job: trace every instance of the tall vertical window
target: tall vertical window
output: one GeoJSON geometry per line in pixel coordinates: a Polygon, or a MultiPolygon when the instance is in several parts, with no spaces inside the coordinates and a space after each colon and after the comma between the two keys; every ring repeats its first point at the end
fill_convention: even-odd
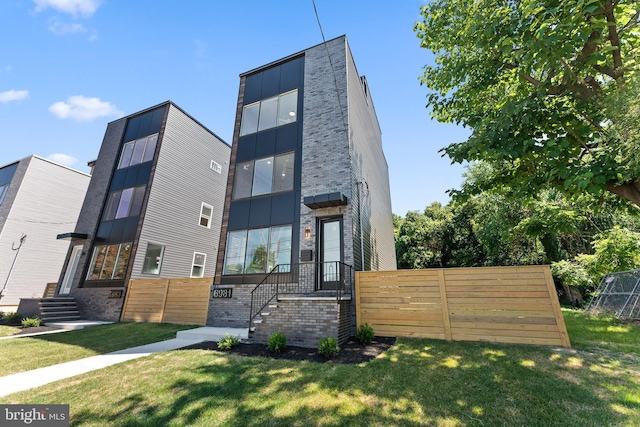
{"type": "Polygon", "coordinates": [[[126,270],[129,260],[132,243],[122,243],[120,244],[96,246],[93,253],[91,264],[87,276],[87,280],[112,280],[123,279],[126,273],[126,270]]]}
{"type": "Polygon", "coordinates": [[[147,162],[152,160],[155,153],[156,145],[157,147],[158,134],[154,134],[134,141],[127,142],[123,147],[118,169],[124,168],[147,162]]]}
{"type": "Polygon", "coordinates": [[[157,275],[161,273],[160,272],[164,253],[165,246],[149,243],[147,247],[147,250],[145,255],[142,273],[149,274],[153,274],[157,275]]]}
{"type": "Polygon", "coordinates": [[[105,221],[123,218],[132,216],[136,216],[140,214],[145,192],[145,185],[134,187],[115,191],[111,193],[105,216],[105,221]]]}
{"type": "Polygon", "coordinates": [[[212,211],[212,206],[205,203],[202,203],[201,208],[199,224],[207,228],[210,228],[211,223],[212,211]]]}
{"type": "Polygon", "coordinates": [[[294,182],[294,173],[295,155],[293,152],[282,155],[264,158],[253,161],[238,164],[235,169],[234,178],[234,185],[232,195],[232,199],[239,199],[248,197],[293,190],[294,182]]]}
{"type": "Polygon", "coordinates": [[[242,136],[294,122],[297,120],[297,98],[298,94],[297,89],[292,91],[251,104],[244,106],[243,110],[240,134],[242,136]]]}
{"type": "Polygon", "coordinates": [[[206,254],[202,253],[194,252],[193,260],[192,265],[191,277],[200,278],[204,276],[204,271],[206,260],[206,254]]]}
{"type": "Polygon", "coordinates": [[[291,251],[292,229],[290,225],[267,228],[233,231],[228,233],[226,250],[223,269],[223,275],[267,273],[279,264],[291,264],[291,251]]]}
{"type": "Polygon", "coordinates": [[[9,184],[4,184],[6,185],[0,186],[0,204],[1,206],[8,190],[9,186],[9,184]]]}

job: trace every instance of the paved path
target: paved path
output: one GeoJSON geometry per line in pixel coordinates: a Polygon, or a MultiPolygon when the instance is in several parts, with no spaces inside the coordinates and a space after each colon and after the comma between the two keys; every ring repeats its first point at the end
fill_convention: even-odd
{"type": "Polygon", "coordinates": [[[116,364],[143,357],[158,352],[173,350],[204,341],[200,339],[181,339],[177,338],[109,353],[60,364],[0,377],[0,397],[37,387],[56,381],[68,378],[116,364]]]}

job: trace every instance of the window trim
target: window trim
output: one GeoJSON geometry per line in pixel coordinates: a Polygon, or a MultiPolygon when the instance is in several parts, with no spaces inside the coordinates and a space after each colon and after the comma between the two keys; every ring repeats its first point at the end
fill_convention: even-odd
{"type": "Polygon", "coordinates": [[[193,254],[191,270],[190,277],[193,278],[203,278],[206,264],[207,253],[194,252],[193,254]],[[202,264],[203,265],[196,264],[196,255],[200,255],[204,256],[204,260],[202,264]],[[194,267],[201,267],[202,271],[201,269],[202,274],[198,276],[194,276],[194,267]]]}
{"type": "Polygon", "coordinates": [[[151,242],[147,242],[147,247],[145,251],[145,256],[144,256],[141,274],[153,275],[154,276],[159,276],[161,273],[166,246],[161,244],[151,242]],[[158,266],[156,273],[145,271],[147,264],[147,260],[149,252],[149,249],[151,245],[161,248],[159,259],[157,262],[158,266]]]}
{"type": "Polygon", "coordinates": [[[209,229],[211,228],[211,224],[213,215],[213,206],[208,204],[202,201],[201,206],[199,220],[198,224],[202,227],[209,229]],[[209,208],[211,212],[211,216],[205,216],[204,211],[205,206],[209,208]],[[202,222],[203,219],[207,219],[207,225],[203,225],[202,222]]]}
{"type": "Polygon", "coordinates": [[[213,160],[211,160],[210,167],[213,171],[219,174],[222,174],[222,165],[213,160]]]}

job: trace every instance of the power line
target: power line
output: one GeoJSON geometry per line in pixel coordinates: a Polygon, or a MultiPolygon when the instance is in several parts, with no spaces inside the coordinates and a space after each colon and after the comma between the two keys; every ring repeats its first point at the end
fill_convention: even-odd
{"type": "Polygon", "coordinates": [[[315,14],[321,34],[323,42],[329,61],[333,76],[334,83],[342,121],[345,131],[348,131],[340,99],[340,92],[338,86],[336,74],[335,70],[328,48],[325,37],[317,10],[315,0],[312,0],[312,2],[315,14]]]}

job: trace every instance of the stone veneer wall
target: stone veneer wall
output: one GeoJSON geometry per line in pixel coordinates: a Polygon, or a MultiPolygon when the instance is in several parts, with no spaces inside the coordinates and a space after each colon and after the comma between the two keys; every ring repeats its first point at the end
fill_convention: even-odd
{"type": "Polygon", "coordinates": [[[338,304],[334,298],[306,298],[286,297],[277,302],[278,308],[264,309],[271,314],[263,317],[263,323],[257,324],[255,332],[250,336],[254,342],[266,344],[270,335],[276,332],[281,332],[285,334],[288,345],[310,348],[317,348],[320,340],[330,336],[334,338],[340,343],[345,343],[351,334],[349,325],[350,301],[343,301],[338,304]]]}

